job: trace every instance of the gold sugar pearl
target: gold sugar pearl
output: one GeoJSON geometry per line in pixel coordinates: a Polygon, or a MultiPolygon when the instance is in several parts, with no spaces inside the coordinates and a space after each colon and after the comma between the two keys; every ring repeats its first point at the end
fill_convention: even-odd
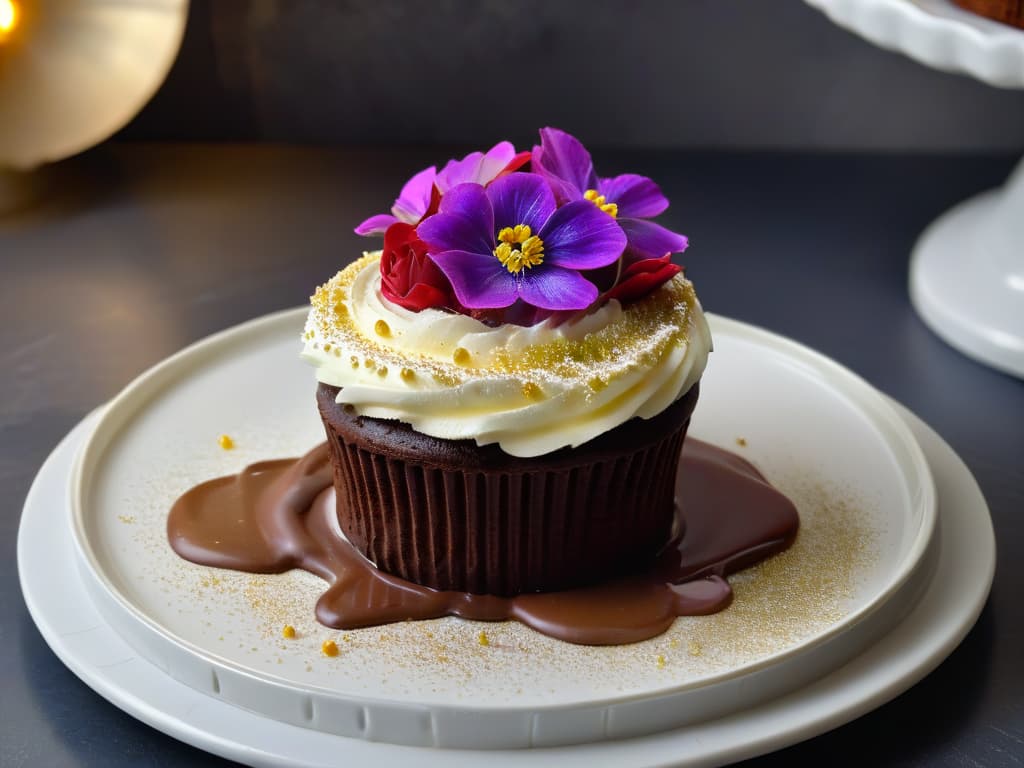
{"type": "Polygon", "coordinates": [[[232,438],[226,434],[221,434],[218,439],[218,443],[221,448],[225,450],[230,450],[234,448],[235,444],[232,438]]]}
{"type": "Polygon", "coordinates": [[[487,647],[491,644],[488,636],[485,631],[481,631],[478,636],[478,642],[480,646],[487,647]]]}
{"type": "Polygon", "coordinates": [[[376,367],[376,362],[371,359],[367,358],[363,363],[365,367],[369,370],[374,370],[376,367]]]}
{"type": "Polygon", "coordinates": [[[656,658],[656,663],[659,668],[663,668],[666,663],[665,657],[659,654],[656,658]]]}
{"type": "Polygon", "coordinates": [[[462,347],[457,347],[453,353],[453,361],[459,365],[466,365],[470,362],[471,356],[468,350],[462,347]]]}
{"type": "Polygon", "coordinates": [[[285,624],[282,629],[282,636],[288,639],[292,639],[296,637],[296,631],[294,627],[289,624],[285,624]]]}
{"type": "Polygon", "coordinates": [[[391,333],[390,327],[386,321],[382,319],[378,319],[375,323],[374,330],[376,334],[382,337],[388,337],[391,333]]]}
{"type": "Polygon", "coordinates": [[[412,382],[415,378],[415,373],[412,369],[408,368],[402,368],[400,371],[400,376],[402,380],[406,382],[412,382]]]}
{"type": "Polygon", "coordinates": [[[354,369],[359,367],[360,363],[359,358],[353,354],[350,358],[351,365],[354,369]]]}
{"type": "Polygon", "coordinates": [[[388,373],[388,368],[385,366],[380,366],[377,370],[377,374],[382,378],[386,377],[388,373]]]}
{"type": "Polygon", "coordinates": [[[332,348],[332,344],[330,343],[325,343],[323,346],[323,350],[326,352],[330,352],[332,348]]]}
{"type": "Polygon", "coordinates": [[[543,397],[543,392],[537,384],[527,381],[522,386],[522,393],[527,399],[536,400],[543,397]]]}
{"type": "Polygon", "coordinates": [[[330,657],[335,657],[339,655],[339,650],[337,644],[332,640],[325,640],[321,646],[321,650],[324,655],[330,657]]]}
{"type": "Polygon", "coordinates": [[[438,370],[431,373],[433,379],[440,384],[447,387],[454,387],[462,383],[458,377],[441,370],[438,370]]]}

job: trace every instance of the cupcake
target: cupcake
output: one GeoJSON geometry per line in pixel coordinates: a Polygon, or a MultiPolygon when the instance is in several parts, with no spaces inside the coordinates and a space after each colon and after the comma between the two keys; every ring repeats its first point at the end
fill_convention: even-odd
{"type": "Polygon", "coordinates": [[[586,149],[572,136],[548,127],[531,153],[519,153],[507,142],[413,176],[388,214],[371,217],[355,231],[384,237],[383,250],[367,253],[316,290],[304,334],[304,357],[316,367],[318,404],[331,454],[339,526],[351,543],[381,570],[434,589],[503,595],[577,587],[644,567],[676,534],[675,475],[711,341],[693,286],[669,257],[686,249],[687,239],[649,220],[669,204],[652,180],[634,174],[598,178],[586,149]]]}

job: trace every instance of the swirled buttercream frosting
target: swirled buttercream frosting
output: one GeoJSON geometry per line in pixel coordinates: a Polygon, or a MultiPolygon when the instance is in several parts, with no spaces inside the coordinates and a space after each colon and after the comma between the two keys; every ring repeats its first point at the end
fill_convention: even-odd
{"type": "Polygon", "coordinates": [[[496,443],[508,454],[523,457],[540,456],[566,446],[575,447],[635,417],[652,418],[685,393],[702,375],[711,346],[709,329],[691,283],[679,274],[640,300],[624,306],[614,299],[569,320],[551,318],[534,326],[503,325],[493,328],[470,316],[434,309],[409,311],[382,297],[378,252],[366,254],[316,290],[305,328],[303,357],[314,365],[318,381],[341,388],[337,398],[363,416],[403,421],[422,433],[444,439],[471,439],[480,445],[496,443]]]}

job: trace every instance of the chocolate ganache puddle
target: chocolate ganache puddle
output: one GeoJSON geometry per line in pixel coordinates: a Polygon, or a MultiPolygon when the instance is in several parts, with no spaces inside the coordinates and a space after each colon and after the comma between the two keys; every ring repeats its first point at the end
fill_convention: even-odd
{"type": "Polygon", "coordinates": [[[647,571],[579,589],[505,597],[433,590],[379,571],[338,533],[331,466],[325,442],[300,459],[259,462],[234,475],[206,482],[186,492],[171,508],[167,528],[170,545],[181,557],[202,565],[259,573],[280,573],[298,567],[321,577],[330,585],[316,605],[316,619],[332,628],[351,629],[399,621],[455,616],[484,621],[515,619],[544,634],[572,643],[596,645],[627,644],[664,633],[678,616],[711,614],[726,608],[733,598],[725,576],[790,547],[800,525],[795,507],[746,460],[709,444],[689,438],[685,443],[676,485],[683,535],[666,546],[647,571]]]}

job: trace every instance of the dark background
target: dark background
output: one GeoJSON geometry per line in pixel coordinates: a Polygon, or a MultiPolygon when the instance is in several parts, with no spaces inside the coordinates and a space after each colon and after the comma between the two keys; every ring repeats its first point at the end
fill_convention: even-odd
{"type": "Polygon", "coordinates": [[[843,363],[928,421],[967,463],[989,502],[1000,553],[993,593],[973,632],[931,675],[890,702],[835,731],[753,762],[757,767],[804,765],[1020,768],[1024,763],[1024,604],[1019,597],[1024,578],[1024,382],[978,365],[947,346],[925,327],[906,300],[907,257],[922,229],[952,205],[1002,182],[1024,150],[1024,92],[999,90],[962,76],[936,72],[850,35],[798,0],[523,0],[362,0],[193,0],[182,51],[163,89],[115,141],[38,173],[40,200],[0,220],[0,645],[0,766],[221,766],[225,763],[163,735],[108,704],[64,667],[41,639],[20,596],[14,554],[21,506],[37,469],[65,433],[144,370],[198,338],[273,310],[303,304],[312,288],[366,246],[350,229],[365,216],[385,209],[410,171],[506,137],[528,147],[539,125],[560,125],[585,140],[605,174],[636,171],[656,177],[673,203],[661,221],[690,235],[693,246],[684,258],[706,308],[792,337],[843,363]]]}
{"type": "Polygon", "coordinates": [[[832,24],[823,14],[795,0],[193,0],[184,44],[175,67],[155,99],[120,136],[127,139],[244,140],[339,144],[485,144],[505,137],[524,145],[541,125],[559,125],[594,146],[986,151],[1024,149],[1024,93],[990,87],[964,76],[941,73],[875,47],[832,24]]]}

